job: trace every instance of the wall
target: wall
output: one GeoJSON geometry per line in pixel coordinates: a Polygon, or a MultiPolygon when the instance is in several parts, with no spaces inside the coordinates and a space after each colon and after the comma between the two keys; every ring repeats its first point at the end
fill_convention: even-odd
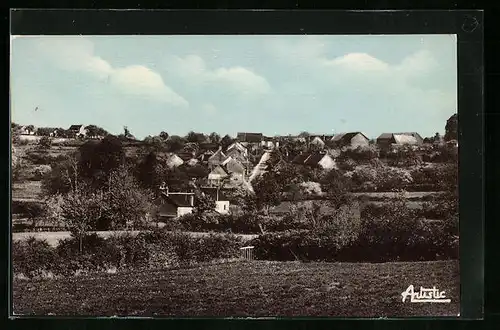
{"type": "Polygon", "coordinates": [[[229,201],[216,201],[216,210],[218,213],[225,214],[229,213],[229,208],[230,204],[229,201]]]}
{"type": "Polygon", "coordinates": [[[192,213],[193,209],[193,207],[178,207],[177,212],[177,216],[179,217],[186,214],[192,213]]]}

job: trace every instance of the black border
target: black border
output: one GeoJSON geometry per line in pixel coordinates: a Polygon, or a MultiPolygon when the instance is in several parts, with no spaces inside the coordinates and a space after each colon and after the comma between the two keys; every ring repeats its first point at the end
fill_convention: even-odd
{"type": "Polygon", "coordinates": [[[183,10],[179,11],[150,11],[122,10],[118,11],[70,10],[12,10],[11,15],[11,34],[43,34],[47,35],[68,34],[109,35],[142,34],[156,35],[161,34],[368,34],[458,34],[458,63],[460,151],[460,227],[461,309],[461,318],[474,319],[483,317],[484,270],[483,189],[483,77],[484,73],[483,58],[483,12],[470,10],[450,11],[441,10],[427,11],[379,11],[375,12],[357,11],[226,11],[183,10]]]}

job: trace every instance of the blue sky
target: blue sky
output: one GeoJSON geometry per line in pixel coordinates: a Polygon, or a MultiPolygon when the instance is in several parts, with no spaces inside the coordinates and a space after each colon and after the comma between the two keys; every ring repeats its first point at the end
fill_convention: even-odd
{"type": "Polygon", "coordinates": [[[328,134],[360,130],[372,138],[384,132],[417,131],[423,136],[432,136],[436,132],[444,133],[445,122],[457,110],[457,80],[456,37],[451,35],[316,36],[253,36],[233,35],[227,36],[27,36],[11,38],[11,117],[14,122],[42,127],[68,127],[72,124],[96,124],[115,134],[121,133],[126,125],[138,139],[165,131],[171,134],[184,135],[190,131],[236,135],[237,131],[261,132],[267,135],[284,134],[297,134],[302,131],[328,134]]]}

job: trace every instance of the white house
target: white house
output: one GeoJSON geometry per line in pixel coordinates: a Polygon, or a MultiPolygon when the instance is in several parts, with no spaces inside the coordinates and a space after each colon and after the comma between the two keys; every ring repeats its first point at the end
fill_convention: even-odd
{"type": "Polygon", "coordinates": [[[75,137],[85,137],[87,134],[87,130],[84,125],[79,124],[77,125],[71,125],[68,130],[72,132],[72,135],[73,133],[75,137]]]}
{"type": "Polygon", "coordinates": [[[313,138],[310,143],[312,145],[322,148],[325,146],[325,142],[318,136],[317,136],[313,138]]]}

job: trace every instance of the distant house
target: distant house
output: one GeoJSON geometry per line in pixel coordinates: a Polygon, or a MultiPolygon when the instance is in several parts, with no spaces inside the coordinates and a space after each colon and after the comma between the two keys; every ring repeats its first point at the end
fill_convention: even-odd
{"type": "Polygon", "coordinates": [[[225,172],[229,174],[230,178],[230,184],[234,185],[238,185],[242,183],[245,177],[246,171],[246,167],[240,162],[236,159],[229,157],[228,159],[223,162],[221,166],[224,168],[225,172]]]}
{"type": "Polygon", "coordinates": [[[167,167],[171,168],[178,167],[184,164],[184,160],[176,154],[172,154],[167,158],[166,165],[167,167]]]}
{"type": "Polygon", "coordinates": [[[21,126],[19,130],[20,134],[23,135],[35,135],[36,133],[36,128],[35,128],[31,125],[27,126],[21,126]]]}
{"type": "Polygon", "coordinates": [[[233,148],[232,149],[228,149],[225,154],[228,157],[230,157],[234,159],[237,159],[242,162],[246,162],[247,160],[247,155],[245,155],[245,153],[240,151],[239,149],[233,148]]]}
{"type": "Polygon", "coordinates": [[[208,164],[209,159],[214,153],[213,151],[209,150],[208,150],[201,153],[197,156],[197,160],[201,163],[204,164],[208,164]]]}
{"type": "Polygon", "coordinates": [[[234,150],[235,151],[237,151],[242,155],[246,157],[248,156],[248,149],[241,144],[241,143],[237,141],[228,146],[228,147],[226,150],[226,154],[227,154],[234,150]]]}
{"type": "Polygon", "coordinates": [[[208,184],[211,186],[219,186],[225,178],[226,179],[229,175],[229,174],[222,165],[216,165],[208,175],[208,184]]]}
{"type": "Polygon", "coordinates": [[[240,132],[238,133],[237,134],[237,140],[243,145],[254,144],[258,144],[260,145],[264,138],[263,134],[261,133],[250,133],[240,132]]]}
{"type": "Polygon", "coordinates": [[[313,145],[317,147],[322,148],[325,146],[325,142],[324,141],[321,137],[317,136],[316,136],[312,138],[309,143],[311,145],[313,145]]]}
{"type": "Polygon", "coordinates": [[[157,212],[158,218],[163,219],[176,218],[186,214],[192,213],[194,206],[194,193],[176,192],[169,192],[167,188],[160,196],[155,202],[156,206],[158,207],[157,212]]]}
{"type": "Polygon", "coordinates": [[[323,169],[328,170],[332,169],[336,167],[336,163],[334,159],[327,153],[323,152],[318,152],[314,153],[303,153],[296,156],[292,161],[293,164],[306,166],[309,167],[318,167],[323,169]]]}
{"type": "Polygon", "coordinates": [[[85,137],[87,134],[87,130],[86,130],[84,125],[78,124],[80,125],[71,125],[68,130],[74,137],[85,137]]]}
{"type": "Polygon", "coordinates": [[[369,140],[367,136],[361,132],[351,132],[347,133],[343,133],[335,135],[330,141],[337,147],[350,147],[354,148],[361,147],[369,145],[369,140]]]}
{"type": "Polygon", "coordinates": [[[409,132],[405,133],[384,133],[379,136],[376,141],[379,146],[386,147],[393,145],[393,144],[398,145],[419,145],[423,144],[423,139],[418,133],[414,132],[409,132]]]}
{"type": "Polygon", "coordinates": [[[263,139],[261,141],[261,146],[267,149],[274,149],[278,148],[280,144],[279,139],[280,138],[268,137],[263,137],[263,139]]]}
{"type": "Polygon", "coordinates": [[[207,162],[208,162],[209,167],[214,167],[219,165],[223,163],[228,157],[222,152],[222,148],[219,148],[216,152],[209,157],[207,162]]]}

